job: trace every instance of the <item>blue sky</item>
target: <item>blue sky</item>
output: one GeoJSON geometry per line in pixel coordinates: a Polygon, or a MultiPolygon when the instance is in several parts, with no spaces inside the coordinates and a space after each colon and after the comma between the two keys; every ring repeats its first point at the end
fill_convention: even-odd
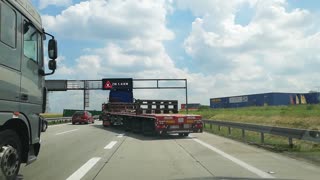
{"type": "MultiPolygon", "coordinates": [[[[320,10],[320,2],[316,1],[284,0],[265,1],[251,0],[231,1],[209,0],[138,1],[94,0],[81,1],[77,0],[32,0],[42,16],[44,28],[58,39],[60,56],[57,73],[49,78],[54,79],[100,79],[108,77],[159,78],[188,78],[190,101],[197,103],[208,104],[211,97],[230,96],[251,93],[276,92],[307,92],[319,85],[320,77],[316,67],[320,65],[320,44],[320,22],[317,17],[320,10]]],[[[177,98],[180,102],[184,101],[183,94],[179,92],[169,92],[157,93],[146,91],[134,95],[153,98],[177,98]]],[[[81,99],[81,93],[68,94],[56,94],[51,97],[53,102],[81,99]],[[67,99],[71,97],[76,99],[67,99]]],[[[105,93],[96,91],[92,97],[91,105],[93,109],[100,107],[101,99],[105,99],[105,93]]],[[[66,107],[59,107],[52,105],[51,109],[59,111],[63,108],[77,108],[77,105],[66,105],[66,107]]]]}

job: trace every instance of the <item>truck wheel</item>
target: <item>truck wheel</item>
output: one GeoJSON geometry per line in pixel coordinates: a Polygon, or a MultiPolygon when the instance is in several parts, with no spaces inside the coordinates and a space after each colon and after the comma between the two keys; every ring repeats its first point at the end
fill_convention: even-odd
{"type": "Polygon", "coordinates": [[[183,136],[188,136],[190,134],[188,133],[184,133],[183,136]]]}
{"type": "Polygon", "coordinates": [[[42,132],[46,132],[47,128],[48,128],[48,126],[47,122],[43,122],[42,132]]]}
{"type": "Polygon", "coordinates": [[[0,133],[0,179],[14,180],[16,177],[19,171],[21,162],[21,142],[19,137],[15,131],[11,130],[5,130],[1,132],[0,133]]]}

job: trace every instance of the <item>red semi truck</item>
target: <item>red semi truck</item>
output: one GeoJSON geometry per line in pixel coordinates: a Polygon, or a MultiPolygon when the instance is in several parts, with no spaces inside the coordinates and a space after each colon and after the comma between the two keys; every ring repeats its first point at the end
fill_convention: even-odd
{"type": "Polygon", "coordinates": [[[181,136],[187,136],[191,133],[201,133],[203,129],[202,117],[199,115],[177,114],[178,110],[178,101],[174,100],[136,100],[133,102],[112,102],[106,103],[102,105],[102,111],[101,118],[103,122],[103,126],[106,127],[116,125],[122,125],[125,130],[145,134],[173,134],[177,133],[181,136]]]}

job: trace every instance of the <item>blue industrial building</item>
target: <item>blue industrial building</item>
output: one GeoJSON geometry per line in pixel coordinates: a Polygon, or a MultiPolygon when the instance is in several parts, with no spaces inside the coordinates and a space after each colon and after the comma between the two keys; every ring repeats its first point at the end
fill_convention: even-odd
{"type": "Polygon", "coordinates": [[[258,106],[277,106],[281,105],[302,104],[315,104],[319,103],[319,93],[281,93],[273,92],[271,93],[256,94],[237,96],[225,97],[215,98],[211,98],[210,101],[210,107],[213,108],[235,108],[239,107],[258,106]]]}

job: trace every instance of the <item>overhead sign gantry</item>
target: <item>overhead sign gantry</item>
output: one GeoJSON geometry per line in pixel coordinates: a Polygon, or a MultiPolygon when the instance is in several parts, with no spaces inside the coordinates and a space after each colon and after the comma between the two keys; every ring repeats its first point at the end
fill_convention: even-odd
{"type": "MultiPolygon", "coordinates": [[[[143,79],[121,78],[105,78],[101,80],[45,80],[47,91],[57,91],[80,90],[84,90],[84,109],[89,106],[89,90],[100,90],[123,89],[185,89],[185,103],[188,104],[188,94],[187,79],[143,79]],[[148,85],[143,84],[139,86],[135,86],[135,82],[144,82],[148,85]],[[181,85],[168,85],[170,81],[181,85]],[[153,85],[149,85],[150,83],[153,85]]],[[[185,110],[188,112],[188,109],[185,110]]]]}

